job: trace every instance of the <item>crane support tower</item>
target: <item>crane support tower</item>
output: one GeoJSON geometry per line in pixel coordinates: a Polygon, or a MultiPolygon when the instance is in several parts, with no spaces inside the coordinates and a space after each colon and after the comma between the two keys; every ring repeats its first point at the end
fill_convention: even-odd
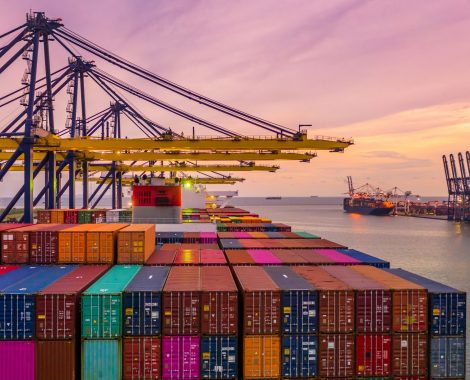
{"type": "Polygon", "coordinates": [[[458,164],[453,154],[449,154],[449,158],[445,155],[442,156],[448,194],[447,211],[448,220],[457,221],[470,222],[470,152],[466,151],[465,155],[459,151],[458,156],[458,164]]]}

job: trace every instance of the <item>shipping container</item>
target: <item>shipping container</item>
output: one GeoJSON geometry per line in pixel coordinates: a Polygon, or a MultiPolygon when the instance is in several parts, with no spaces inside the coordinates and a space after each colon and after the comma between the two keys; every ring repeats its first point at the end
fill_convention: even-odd
{"type": "Polygon", "coordinates": [[[236,379],[238,371],[238,350],[237,337],[233,336],[206,336],[201,338],[200,348],[201,352],[201,362],[200,377],[204,379],[236,379]]]}
{"type": "Polygon", "coordinates": [[[135,336],[139,335],[144,336],[153,336],[161,334],[162,302],[162,291],[169,272],[169,267],[161,266],[154,267],[142,267],[123,292],[124,328],[124,335],[135,336]]]}
{"type": "Polygon", "coordinates": [[[176,256],[178,252],[177,250],[167,250],[155,249],[152,254],[148,259],[145,264],[148,265],[164,265],[169,266],[173,264],[176,256]]]}
{"type": "Polygon", "coordinates": [[[179,267],[172,267],[163,290],[163,334],[168,335],[198,335],[200,332],[200,318],[201,288],[200,267],[194,266],[181,266],[179,267]]]}
{"type": "Polygon", "coordinates": [[[164,336],[162,339],[162,379],[200,379],[200,338],[196,336],[164,336]]]}
{"type": "Polygon", "coordinates": [[[319,362],[318,373],[321,378],[345,378],[352,377],[355,371],[354,364],[354,359],[355,347],[354,336],[350,334],[328,334],[319,336],[319,362]]]}
{"type": "Polygon", "coordinates": [[[46,225],[39,229],[29,232],[30,252],[30,264],[56,264],[58,261],[58,238],[59,232],[69,227],[65,224],[49,224],[51,225],[46,225]]]}
{"type": "Polygon", "coordinates": [[[15,270],[21,268],[20,266],[16,265],[4,265],[0,266],[0,276],[2,276],[15,270]]]}
{"type": "Polygon", "coordinates": [[[320,236],[304,231],[294,231],[295,234],[299,235],[299,237],[304,238],[315,239],[320,238],[320,236]]]}
{"type": "Polygon", "coordinates": [[[51,210],[38,210],[37,213],[37,223],[40,224],[50,224],[51,222],[51,210]]]}
{"type": "Polygon", "coordinates": [[[82,380],[121,380],[122,376],[122,364],[121,341],[118,339],[109,339],[105,340],[83,340],[81,352],[82,376],[82,380]]]}
{"type": "Polygon", "coordinates": [[[451,378],[465,378],[465,355],[466,351],[465,346],[465,338],[461,337],[448,337],[440,336],[438,337],[432,337],[430,341],[430,375],[432,379],[451,378]]]}
{"type": "Polygon", "coordinates": [[[157,244],[162,245],[160,244],[175,243],[182,243],[183,241],[183,232],[156,232],[156,240],[157,244]]]}
{"type": "Polygon", "coordinates": [[[387,334],[356,334],[356,375],[361,376],[380,376],[387,377],[391,375],[391,335],[387,334]]]}
{"type": "Polygon", "coordinates": [[[80,326],[79,320],[80,300],[81,293],[92,284],[108,270],[110,266],[100,265],[90,265],[88,266],[81,266],[67,274],[57,281],[41,290],[36,296],[36,335],[38,339],[48,339],[52,340],[69,339],[75,338],[77,325],[80,326]]]}
{"type": "Polygon", "coordinates": [[[384,285],[392,290],[392,329],[396,332],[426,332],[428,328],[427,301],[427,290],[421,286],[397,276],[387,271],[370,266],[353,266],[352,269],[384,285]]]}
{"type": "Polygon", "coordinates": [[[159,337],[139,336],[141,337],[125,337],[123,340],[123,380],[146,379],[161,379],[161,341],[159,337]]]}
{"type": "Polygon", "coordinates": [[[201,279],[201,334],[216,335],[228,335],[237,334],[238,330],[238,290],[229,268],[225,267],[203,266],[200,271],[201,279]]]}
{"type": "Polygon", "coordinates": [[[349,333],[354,331],[355,321],[355,297],[353,288],[336,278],[320,267],[308,266],[296,266],[292,269],[299,274],[315,286],[318,291],[318,304],[319,332],[324,333],[349,333]]]}
{"type": "Polygon", "coordinates": [[[88,224],[92,223],[92,217],[93,211],[91,210],[78,210],[77,222],[80,224],[88,224]]]}
{"type": "Polygon", "coordinates": [[[178,251],[175,257],[174,263],[172,264],[177,265],[198,265],[201,263],[200,250],[201,249],[184,249],[178,251]]]}
{"type": "Polygon", "coordinates": [[[358,260],[342,253],[337,250],[333,249],[315,249],[314,252],[330,259],[336,263],[336,264],[349,265],[354,265],[359,264],[362,262],[358,260]]]}
{"type": "Polygon", "coordinates": [[[234,267],[234,272],[241,291],[243,316],[243,333],[251,335],[254,334],[279,334],[281,329],[280,312],[281,299],[280,289],[265,271],[261,267],[249,266],[243,267],[234,267]]]}
{"type": "Polygon", "coordinates": [[[203,265],[226,265],[227,263],[225,256],[222,250],[216,249],[202,249],[200,252],[200,263],[203,265]]]}
{"type": "Polygon", "coordinates": [[[156,246],[155,229],[155,224],[133,224],[135,225],[130,225],[118,231],[117,262],[123,264],[144,264],[153,252],[156,246]]]}
{"type": "Polygon", "coordinates": [[[141,267],[136,265],[127,266],[121,265],[117,265],[112,268],[82,294],[81,304],[82,324],[81,333],[82,337],[88,339],[111,338],[116,338],[122,336],[122,292],[137,273],[141,267]]]}
{"type": "Polygon", "coordinates": [[[276,379],[280,378],[281,369],[280,362],[280,353],[281,345],[279,336],[269,335],[252,335],[243,337],[243,379],[276,379]]]}
{"type": "Polygon", "coordinates": [[[36,341],[36,380],[69,380],[77,379],[78,370],[77,365],[77,354],[78,352],[76,342],[75,340],[49,340],[45,341],[36,341]]]}
{"type": "Polygon", "coordinates": [[[392,297],[391,290],[384,285],[373,280],[355,271],[348,267],[338,266],[328,266],[323,269],[350,286],[355,290],[356,324],[356,331],[360,333],[387,333],[391,331],[391,323],[392,297]]]}
{"type": "Polygon", "coordinates": [[[82,224],[78,225],[70,226],[58,232],[58,263],[72,263],[81,264],[86,262],[86,233],[91,228],[89,224],[82,224]]]}
{"type": "Polygon", "coordinates": [[[35,380],[36,348],[36,341],[0,341],[0,356],[1,380],[35,380]]]}
{"type": "Polygon", "coordinates": [[[281,291],[281,314],[282,326],[281,331],[285,334],[309,334],[317,332],[318,314],[318,295],[316,290],[313,285],[305,280],[305,279],[288,267],[272,266],[268,267],[263,267],[265,271],[277,285],[281,291]]]}
{"type": "Polygon", "coordinates": [[[2,232],[1,236],[2,242],[2,263],[12,264],[13,263],[22,264],[29,263],[30,257],[30,231],[34,231],[45,227],[42,225],[30,225],[30,226],[15,228],[15,229],[2,232]]]}
{"type": "Polygon", "coordinates": [[[127,226],[126,224],[101,224],[99,225],[95,225],[87,232],[86,241],[86,262],[90,263],[113,264],[115,260],[116,244],[116,239],[118,231],[127,226]]]}
{"type": "Polygon", "coordinates": [[[426,334],[418,333],[395,333],[392,337],[392,360],[393,376],[426,376],[428,372],[428,338],[426,334]]]}
{"type": "Polygon", "coordinates": [[[6,340],[11,339],[33,339],[35,335],[36,309],[36,293],[56,281],[76,268],[76,266],[40,266],[36,267],[28,267],[12,272],[1,277],[2,280],[12,279],[15,273],[19,274],[26,273],[24,278],[13,282],[0,288],[0,339],[6,340]]]}
{"type": "Polygon", "coordinates": [[[284,265],[305,265],[309,263],[309,260],[299,254],[299,251],[303,251],[301,250],[287,250],[281,249],[279,250],[274,250],[272,251],[273,255],[277,257],[282,263],[284,265]]]}
{"type": "Polygon", "coordinates": [[[338,251],[362,262],[374,266],[378,268],[389,268],[391,264],[387,261],[381,259],[353,249],[338,249],[338,251]]]}
{"type": "Polygon", "coordinates": [[[257,250],[248,250],[248,252],[257,264],[264,265],[278,265],[282,264],[281,260],[274,255],[271,250],[259,249],[257,250]]]}
{"type": "Polygon", "coordinates": [[[433,335],[464,335],[466,331],[466,293],[437,282],[401,269],[390,269],[389,272],[400,277],[417,284],[427,289],[428,293],[429,325],[429,332],[433,335]]]}
{"type": "Polygon", "coordinates": [[[317,374],[318,348],[317,350],[318,338],[314,335],[284,335],[282,338],[282,345],[281,350],[282,354],[282,378],[314,378],[317,374]]]}
{"type": "Polygon", "coordinates": [[[256,262],[248,252],[247,250],[225,250],[225,254],[229,263],[232,265],[256,265],[256,262]]]}

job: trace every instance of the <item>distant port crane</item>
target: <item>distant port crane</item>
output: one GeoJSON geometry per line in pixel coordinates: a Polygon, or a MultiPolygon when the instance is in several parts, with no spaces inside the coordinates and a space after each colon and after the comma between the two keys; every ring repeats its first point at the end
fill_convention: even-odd
{"type": "Polygon", "coordinates": [[[463,221],[470,222],[470,152],[466,151],[465,155],[461,152],[458,153],[458,165],[453,154],[450,154],[448,160],[446,155],[442,155],[446,183],[448,191],[447,214],[448,220],[463,221]]]}

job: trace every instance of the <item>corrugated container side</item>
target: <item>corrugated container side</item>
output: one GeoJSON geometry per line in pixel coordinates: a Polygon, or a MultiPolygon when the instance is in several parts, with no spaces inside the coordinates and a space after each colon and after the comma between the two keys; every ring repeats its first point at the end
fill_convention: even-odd
{"type": "Polygon", "coordinates": [[[428,372],[428,338],[426,334],[416,333],[395,333],[392,337],[392,360],[393,376],[426,376],[428,372]]]}
{"type": "Polygon", "coordinates": [[[169,271],[169,267],[143,267],[129,284],[124,291],[123,296],[124,322],[124,335],[145,335],[152,336],[161,334],[162,302],[162,297],[161,293],[169,271]]]}
{"type": "Polygon", "coordinates": [[[281,370],[280,365],[280,351],[281,345],[279,336],[265,335],[253,335],[251,336],[244,336],[243,341],[243,373],[244,379],[276,379],[280,377],[281,370]]]}
{"type": "Polygon", "coordinates": [[[109,339],[107,340],[83,340],[81,353],[82,357],[81,361],[82,367],[82,380],[121,380],[122,376],[122,364],[121,341],[117,339],[109,339]]]}
{"type": "Polygon", "coordinates": [[[205,337],[201,337],[201,378],[206,379],[233,379],[237,378],[238,368],[238,350],[237,337],[231,336],[209,336],[205,337]]]}
{"type": "Polygon", "coordinates": [[[281,295],[278,287],[262,268],[253,266],[248,266],[244,267],[234,267],[234,271],[242,292],[243,316],[243,330],[244,334],[278,334],[281,328],[280,315],[281,295]]]}
{"type": "Polygon", "coordinates": [[[77,366],[76,360],[77,354],[76,340],[50,340],[48,341],[40,341],[36,342],[36,380],[53,380],[76,379],[79,372],[77,366]]]}
{"type": "Polygon", "coordinates": [[[356,375],[361,376],[381,376],[388,377],[391,373],[391,335],[381,334],[358,334],[356,337],[356,375]]]}
{"type": "Polygon", "coordinates": [[[52,224],[31,232],[30,233],[30,263],[35,264],[55,264],[58,260],[58,232],[66,228],[67,226],[63,224],[62,225],[52,224]]]}
{"type": "Polygon", "coordinates": [[[30,226],[17,228],[9,231],[4,231],[1,235],[2,243],[2,247],[1,251],[2,255],[2,263],[13,264],[22,264],[29,263],[30,255],[30,239],[29,232],[44,227],[44,225],[32,225],[30,226]]]}
{"type": "Polygon", "coordinates": [[[36,342],[32,341],[0,341],[0,360],[1,376],[2,380],[35,380],[36,349],[36,342]]]}
{"type": "Polygon", "coordinates": [[[465,338],[461,337],[449,337],[440,336],[430,338],[430,375],[432,379],[449,378],[465,378],[465,355],[466,351],[465,346],[465,338]]]}
{"type": "Polygon", "coordinates": [[[318,347],[317,349],[318,340],[317,336],[311,335],[284,335],[282,338],[282,345],[281,349],[282,355],[282,378],[311,378],[317,376],[318,347]]]}
{"type": "Polygon", "coordinates": [[[125,264],[142,264],[146,262],[155,249],[155,224],[139,224],[137,225],[131,225],[118,231],[117,258],[118,263],[125,264]]]}
{"type": "Polygon", "coordinates": [[[166,336],[162,338],[162,379],[200,379],[200,338],[193,336],[166,336]]]}
{"type": "Polygon", "coordinates": [[[146,379],[157,379],[161,378],[161,340],[157,337],[149,337],[144,336],[140,337],[127,337],[123,339],[123,380],[146,379]]]}
{"type": "Polygon", "coordinates": [[[58,263],[86,263],[86,233],[90,226],[81,224],[79,225],[71,226],[58,232],[58,263]]]}
{"type": "Polygon", "coordinates": [[[172,265],[174,262],[178,251],[174,250],[162,250],[156,249],[148,259],[145,264],[148,265],[172,265]]]}
{"type": "Polygon", "coordinates": [[[369,264],[378,268],[389,268],[391,264],[387,261],[381,259],[353,249],[339,249],[338,251],[347,255],[363,262],[369,264]]]}
{"type": "Polygon", "coordinates": [[[282,331],[285,334],[309,334],[317,332],[318,314],[318,294],[314,287],[302,277],[291,269],[287,267],[272,266],[263,268],[266,272],[281,290],[281,303],[282,331]]]}
{"type": "Polygon", "coordinates": [[[201,314],[201,334],[218,335],[228,335],[237,334],[238,328],[238,290],[229,268],[223,267],[203,266],[201,269],[201,305],[202,309],[201,314]]]}
{"type": "Polygon", "coordinates": [[[329,378],[352,377],[355,371],[354,364],[355,343],[353,334],[328,334],[328,335],[319,335],[319,376],[329,378]]]}
{"type": "Polygon", "coordinates": [[[86,241],[87,246],[86,253],[86,262],[89,263],[113,264],[115,260],[116,247],[117,241],[117,234],[119,230],[127,226],[126,224],[101,224],[93,226],[93,229],[87,232],[86,241]]]}

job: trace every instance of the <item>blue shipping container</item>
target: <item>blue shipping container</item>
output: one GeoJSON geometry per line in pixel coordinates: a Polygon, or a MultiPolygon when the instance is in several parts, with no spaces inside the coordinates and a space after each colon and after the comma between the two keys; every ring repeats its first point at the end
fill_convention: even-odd
{"type": "Polygon", "coordinates": [[[338,251],[351,257],[352,258],[362,261],[364,263],[369,264],[375,267],[380,268],[390,268],[390,262],[381,259],[362,252],[358,251],[354,249],[338,249],[338,251]]]}
{"type": "Polygon", "coordinates": [[[233,336],[207,336],[201,338],[201,377],[207,379],[232,379],[237,377],[237,337],[233,336]]]}
{"type": "Polygon", "coordinates": [[[465,338],[461,337],[431,337],[430,360],[430,370],[432,378],[465,378],[465,338]]]}
{"type": "Polygon", "coordinates": [[[220,245],[224,250],[229,249],[243,249],[245,248],[240,242],[238,239],[219,239],[220,243],[220,245]]]}
{"type": "Polygon", "coordinates": [[[466,293],[437,282],[401,269],[389,269],[388,271],[393,274],[424,287],[428,290],[429,332],[433,335],[451,336],[452,335],[464,335],[466,330],[466,293]]]}
{"type": "Polygon", "coordinates": [[[317,347],[318,341],[316,336],[310,335],[286,335],[282,337],[282,345],[281,349],[282,355],[282,378],[306,378],[315,377],[317,373],[317,347]]]}
{"type": "Polygon", "coordinates": [[[161,334],[161,293],[168,275],[169,267],[160,266],[162,267],[143,267],[132,280],[123,292],[124,328],[124,334],[131,336],[141,335],[152,336],[161,334]]]}
{"type": "Polygon", "coordinates": [[[82,380],[120,380],[122,363],[121,356],[121,344],[120,340],[108,339],[110,340],[86,340],[82,341],[82,380]]]}
{"type": "MultiPolygon", "coordinates": [[[[78,266],[68,265],[70,266],[51,266],[25,267],[24,270],[20,269],[12,273],[19,272],[24,273],[25,277],[0,289],[0,340],[34,339],[35,335],[35,325],[36,321],[35,304],[35,294],[73,270],[78,266]]],[[[9,278],[13,281],[13,276],[9,278]]]]}
{"type": "Polygon", "coordinates": [[[281,290],[281,305],[282,327],[282,332],[288,334],[302,334],[315,333],[317,330],[318,300],[318,294],[313,285],[307,281],[288,267],[284,266],[267,266],[262,267],[281,290]]]}

